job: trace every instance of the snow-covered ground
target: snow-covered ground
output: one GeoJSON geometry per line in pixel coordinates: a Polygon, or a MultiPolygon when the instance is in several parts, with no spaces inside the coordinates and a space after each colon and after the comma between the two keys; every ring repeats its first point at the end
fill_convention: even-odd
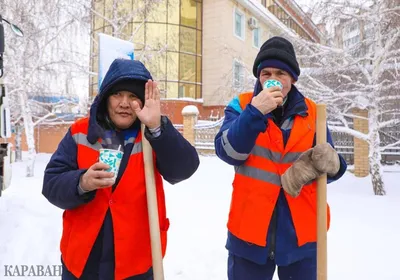
{"type": "MultiPolygon", "coordinates": [[[[329,186],[328,197],[332,213],[331,229],[328,234],[328,271],[330,280],[351,280],[355,279],[372,280],[400,280],[400,271],[398,267],[398,254],[400,247],[399,237],[400,233],[400,167],[392,168],[384,174],[388,195],[384,197],[374,196],[369,178],[355,178],[350,172],[340,181],[329,186]]],[[[171,222],[167,255],[164,261],[166,280],[226,280],[226,263],[227,253],[224,247],[226,235],[226,222],[229,207],[233,169],[214,157],[202,157],[200,169],[191,179],[174,186],[165,184],[168,212],[171,222]]],[[[10,277],[4,277],[4,265],[56,265],[60,264],[59,243],[61,232],[61,210],[50,204],[41,194],[42,174],[50,155],[40,154],[37,158],[34,178],[24,178],[24,163],[16,163],[13,168],[12,186],[4,192],[0,200],[0,279],[14,279],[10,277]]]]}

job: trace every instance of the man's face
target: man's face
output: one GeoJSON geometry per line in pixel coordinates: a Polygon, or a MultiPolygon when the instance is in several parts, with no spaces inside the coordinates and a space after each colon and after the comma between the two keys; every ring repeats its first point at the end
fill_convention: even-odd
{"type": "Polygon", "coordinates": [[[120,91],[109,96],[107,103],[107,107],[109,116],[112,122],[120,129],[127,129],[133,124],[137,117],[133,109],[133,101],[137,101],[142,109],[143,105],[139,98],[132,92],[124,91],[120,91]]]}
{"type": "Polygon", "coordinates": [[[261,70],[259,79],[261,84],[262,85],[263,85],[265,81],[272,79],[276,80],[282,83],[283,87],[282,91],[283,97],[286,97],[289,92],[291,89],[291,85],[295,83],[295,81],[291,75],[287,72],[283,70],[275,68],[271,68],[269,67],[261,70]]]}

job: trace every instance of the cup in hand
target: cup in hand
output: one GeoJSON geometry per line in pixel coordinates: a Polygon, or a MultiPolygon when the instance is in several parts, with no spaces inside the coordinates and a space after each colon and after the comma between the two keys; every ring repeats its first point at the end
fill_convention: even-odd
{"type": "Polygon", "coordinates": [[[263,85],[263,87],[264,89],[276,86],[279,86],[281,89],[282,91],[283,85],[281,84],[282,83],[276,80],[271,79],[266,81],[265,81],[263,85]]]}
{"type": "Polygon", "coordinates": [[[105,171],[109,172],[113,172],[114,174],[114,181],[116,180],[118,173],[121,161],[123,156],[123,152],[119,150],[107,149],[100,149],[100,152],[99,161],[106,164],[110,166],[110,168],[105,171]]]}

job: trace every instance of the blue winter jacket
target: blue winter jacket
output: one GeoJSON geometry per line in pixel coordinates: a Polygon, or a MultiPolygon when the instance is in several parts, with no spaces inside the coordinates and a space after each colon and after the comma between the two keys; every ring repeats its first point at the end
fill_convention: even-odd
{"type": "MultiPolygon", "coordinates": [[[[85,173],[87,169],[78,169],[77,162],[77,146],[74,141],[69,130],[50,159],[45,171],[42,194],[54,205],[62,209],[72,209],[91,201],[96,196],[96,190],[79,196],[78,187],[80,177],[85,173]]],[[[190,177],[197,169],[199,165],[199,158],[195,149],[174,127],[167,117],[162,116],[161,135],[155,138],[146,128],[145,136],[149,141],[156,155],[156,167],[165,180],[172,184],[175,184],[190,177]]],[[[99,137],[103,137],[105,133],[103,120],[106,113],[107,92],[117,81],[128,79],[148,80],[153,78],[140,61],[118,60],[113,62],[91,107],[88,134],[87,138],[90,143],[95,143],[99,137]]],[[[101,229],[90,254],[81,279],[114,279],[114,242],[111,212],[108,211],[101,229]]],[[[124,147],[124,156],[121,162],[120,170],[113,189],[114,191],[125,169],[134,144],[130,143],[124,147]]],[[[117,136],[123,141],[137,134],[140,127],[139,120],[129,129],[117,132],[117,136]]],[[[63,266],[63,280],[77,279],[63,266]]],[[[151,268],[148,273],[130,278],[135,280],[146,279],[152,274],[151,268]]],[[[132,180],[135,180],[135,174],[132,174],[132,180]]]]}
{"type": "MultiPolygon", "coordinates": [[[[316,253],[316,243],[308,243],[298,248],[296,234],[287,201],[284,195],[283,189],[281,189],[269,227],[266,247],[257,246],[241,240],[228,231],[228,235],[226,247],[231,253],[247,259],[259,264],[265,264],[268,259],[273,259],[277,265],[285,266],[305,258],[314,257],[316,253]]],[[[243,158],[239,160],[241,154],[249,154],[254,146],[258,135],[266,130],[269,119],[275,119],[272,113],[264,115],[249,103],[243,111],[241,108],[238,97],[235,97],[225,109],[225,120],[219,132],[215,138],[215,146],[218,157],[227,163],[234,166],[242,165],[245,161],[243,158]],[[229,143],[238,156],[229,156],[224,149],[222,132],[229,129],[227,137],[229,143]]],[[[278,127],[286,120],[297,115],[301,116],[305,116],[308,110],[303,96],[293,84],[290,93],[289,91],[287,104],[282,112],[282,118],[278,127]]],[[[328,177],[328,184],[340,178],[346,171],[347,165],[344,159],[340,155],[340,170],[336,176],[332,177],[328,177]]],[[[291,130],[286,130],[281,128],[285,146],[289,138],[291,130]]],[[[327,129],[327,141],[334,147],[329,129],[327,129]]],[[[254,92],[260,92],[257,89],[257,84],[254,92]]],[[[315,145],[315,138],[313,146],[315,145]]]]}

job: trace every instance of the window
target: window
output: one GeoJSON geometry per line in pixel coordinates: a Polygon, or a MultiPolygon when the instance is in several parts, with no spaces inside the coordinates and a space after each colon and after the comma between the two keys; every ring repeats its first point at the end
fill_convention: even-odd
{"type": "Polygon", "coordinates": [[[260,33],[260,28],[255,28],[257,29],[253,29],[252,35],[253,33],[253,46],[256,48],[260,48],[260,37],[261,31],[260,33]]]}
{"type": "Polygon", "coordinates": [[[235,60],[234,59],[233,68],[233,86],[235,89],[239,89],[243,86],[244,82],[243,67],[241,63],[239,61],[235,60]]]}
{"type": "Polygon", "coordinates": [[[245,39],[245,17],[244,13],[239,10],[235,8],[234,15],[234,32],[235,36],[236,36],[243,40],[245,39]]]}
{"type": "Polygon", "coordinates": [[[194,29],[181,26],[180,29],[180,51],[182,52],[196,54],[196,30],[194,29]]]}
{"type": "Polygon", "coordinates": [[[180,53],[179,76],[179,80],[181,81],[196,82],[196,57],[197,56],[180,53]]]}
{"type": "Polygon", "coordinates": [[[192,0],[181,0],[181,25],[187,26],[191,27],[196,28],[196,14],[197,16],[196,7],[196,1],[192,0]]]}

